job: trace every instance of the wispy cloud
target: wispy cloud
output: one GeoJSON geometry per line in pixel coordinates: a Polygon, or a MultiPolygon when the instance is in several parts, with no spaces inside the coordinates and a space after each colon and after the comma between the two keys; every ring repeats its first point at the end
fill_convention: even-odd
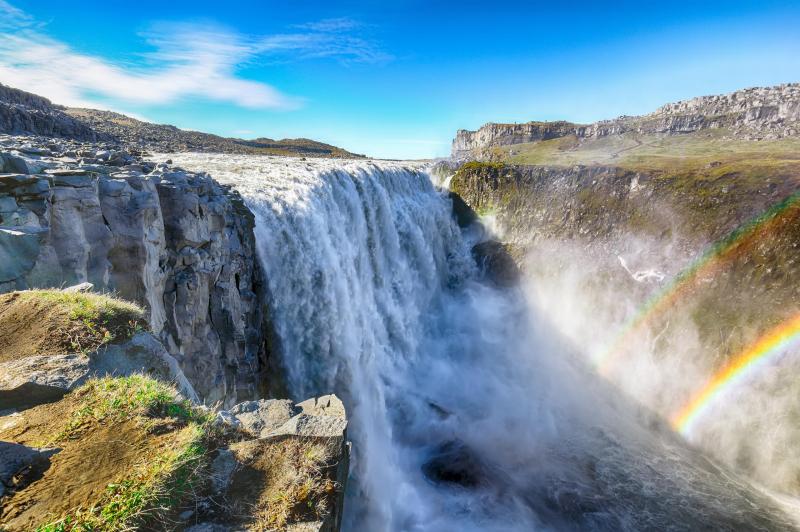
{"type": "Polygon", "coordinates": [[[109,103],[165,105],[187,98],[198,98],[224,102],[247,108],[291,109],[302,105],[302,98],[286,95],[269,84],[242,78],[237,71],[243,66],[263,58],[282,61],[296,61],[317,58],[331,58],[344,62],[377,62],[387,60],[372,43],[349,33],[359,25],[348,19],[332,19],[302,25],[297,32],[267,36],[246,36],[229,29],[210,25],[184,24],[157,24],[141,36],[153,51],[142,54],[136,64],[117,62],[95,55],[80,53],[69,46],[46,35],[44,26],[4,0],[0,0],[0,81],[45,96],[58,103],[72,106],[109,107],[109,103]]]}
{"type": "Polygon", "coordinates": [[[324,19],[319,21],[294,25],[293,27],[297,29],[325,33],[331,33],[344,32],[364,27],[360,22],[348,17],[340,17],[338,18],[334,18],[324,19]]]}

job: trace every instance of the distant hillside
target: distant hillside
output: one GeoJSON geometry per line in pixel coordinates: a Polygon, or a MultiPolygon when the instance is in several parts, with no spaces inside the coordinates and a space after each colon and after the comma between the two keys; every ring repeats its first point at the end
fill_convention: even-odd
{"type": "MultiPolygon", "coordinates": [[[[457,159],[501,159],[509,153],[514,154],[517,150],[507,148],[513,145],[534,144],[555,139],[571,139],[570,151],[580,150],[580,143],[609,137],[630,136],[669,136],[715,130],[723,131],[726,138],[746,140],[778,139],[800,135],[800,84],[795,83],[763,88],[750,88],[724,95],[706,96],[664,105],[653,113],[642,116],[624,116],[591,124],[576,124],[564,121],[511,124],[487,123],[476,131],[458,130],[452,146],[452,156],[457,159]]],[[[520,147],[524,152],[531,147],[520,147]]]]}
{"type": "Polygon", "coordinates": [[[360,158],[365,156],[352,153],[338,147],[304,138],[276,140],[265,138],[250,140],[227,138],[200,132],[182,130],[174,126],[148,123],[115,112],[77,108],[68,108],[54,104],[46,98],[0,84],[0,133],[20,135],[25,134],[74,139],[84,141],[114,141],[143,149],[164,152],[196,151],[221,153],[344,158],[360,158]]]}
{"type": "Polygon", "coordinates": [[[148,123],[115,112],[78,108],[68,108],[66,113],[78,120],[89,125],[96,131],[110,135],[126,143],[161,152],[184,152],[188,151],[242,154],[250,154],[347,158],[359,158],[365,156],[352,153],[338,147],[304,138],[276,140],[265,138],[250,140],[234,138],[226,138],[211,134],[180,129],[174,126],[148,123]]]}

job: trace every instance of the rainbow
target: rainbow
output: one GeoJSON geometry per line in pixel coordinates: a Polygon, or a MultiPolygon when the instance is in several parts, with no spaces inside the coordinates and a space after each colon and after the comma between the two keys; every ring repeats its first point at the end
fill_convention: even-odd
{"type": "Polygon", "coordinates": [[[651,320],[662,313],[683,295],[687,293],[699,278],[710,275],[723,266],[726,260],[735,256],[735,251],[742,248],[742,244],[759,234],[759,230],[766,230],[773,221],[800,200],[800,189],[767,210],[743,224],[714,244],[675,277],[672,281],[650,298],[626,324],[611,346],[594,359],[594,363],[601,375],[607,375],[616,362],[630,344],[633,337],[651,320]]]}
{"type": "Polygon", "coordinates": [[[703,388],[671,418],[672,426],[687,437],[697,420],[707,411],[709,407],[725,394],[752,374],[767,361],[783,353],[800,340],[800,312],[767,332],[739,354],[712,376],[703,388]]]}

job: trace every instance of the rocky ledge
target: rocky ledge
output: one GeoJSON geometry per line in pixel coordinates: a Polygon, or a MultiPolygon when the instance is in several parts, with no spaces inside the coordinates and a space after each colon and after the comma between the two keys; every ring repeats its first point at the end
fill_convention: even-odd
{"type": "Polygon", "coordinates": [[[237,193],[215,182],[209,175],[188,172],[167,164],[144,161],[139,152],[130,152],[113,143],[84,143],[62,139],[0,135],[0,293],[16,290],[67,286],[88,282],[99,292],[111,292],[145,307],[152,332],[176,360],[204,401],[229,403],[261,396],[266,356],[262,306],[263,274],[256,258],[253,216],[237,193]]]}

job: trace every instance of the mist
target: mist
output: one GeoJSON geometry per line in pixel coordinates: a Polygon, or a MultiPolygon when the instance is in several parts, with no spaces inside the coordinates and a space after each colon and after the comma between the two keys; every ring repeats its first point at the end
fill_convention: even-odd
{"type": "MultiPolygon", "coordinates": [[[[684,298],[631,334],[624,336],[631,319],[645,308],[646,303],[692,262],[692,255],[682,252],[680,242],[686,242],[677,236],[666,242],[637,235],[622,235],[605,244],[606,256],[599,256],[598,247],[576,242],[549,240],[537,241],[525,258],[525,292],[532,305],[547,317],[555,329],[575,346],[590,366],[616,345],[619,352],[605,372],[607,381],[638,403],[668,420],[698,392],[732,353],[725,351],[732,335],[753,338],[760,332],[756,323],[748,330],[718,327],[718,338],[710,338],[704,322],[698,323],[698,313],[704,312],[691,297],[684,298]]],[[[800,365],[800,352],[790,349],[711,403],[686,439],[709,455],[768,488],[794,495],[800,490],[800,450],[796,445],[800,433],[797,422],[800,417],[799,386],[794,377],[800,365]]],[[[701,279],[696,290],[702,291],[710,281],[701,279]]],[[[705,250],[694,249],[695,258],[705,250]]]]}

